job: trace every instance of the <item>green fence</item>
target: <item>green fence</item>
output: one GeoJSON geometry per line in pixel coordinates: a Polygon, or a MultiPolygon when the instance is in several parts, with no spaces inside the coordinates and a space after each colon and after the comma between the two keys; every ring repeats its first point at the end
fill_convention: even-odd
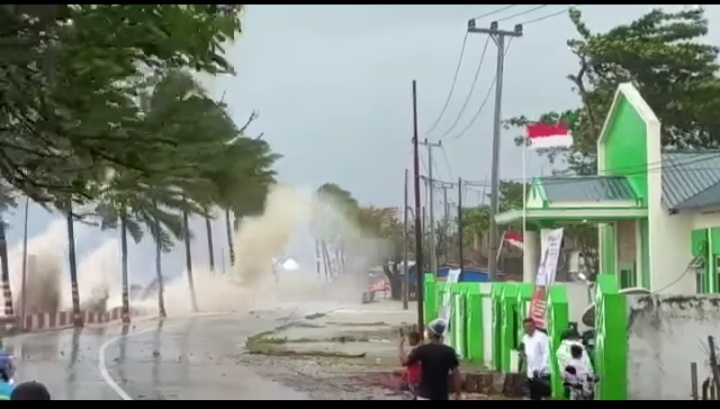
{"type": "Polygon", "coordinates": [[[618,280],[614,275],[604,274],[598,276],[595,295],[595,321],[596,335],[595,368],[600,380],[597,390],[597,399],[602,400],[627,400],[627,351],[628,347],[627,336],[627,309],[625,296],[619,292],[618,280]]]}
{"type": "MultiPolygon", "coordinates": [[[[516,372],[520,368],[512,368],[512,357],[522,336],[522,322],[527,316],[534,288],[530,283],[496,283],[491,285],[489,293],[483,294],[481,283],[457,283],[449,285],[445,282],[437,281],[429,274],[425,278],[425,323],[429,322],[439,314],[445,291],[449,286],[452,308],[448,341],[463,359],[479,363],[489,362],[492,369],[503,372],[516,372]],[[485,297],[490,297],[491,319],[482,314],[488,306],[483,304],[485,297]],[[486,342],[492,345],[487,351],[486,342]],[[485,334],[489,331],[490,336],[486,339],[485,334]]],[[[627,398],[627,342],[626,335],[627,321],[625,297],[620,293],[617,279],[612,275],[600,275],[596,287],[596,343],[595,364],[600,380],[598,387],[597,400],[623,400],[627,398]]],[[[570,308],[566,286],[560,284],[550,286],[547,305],[547,329],[550,342],[551,375],[554,399],[562,399],[562,385],[561,370],[558,366],[556,352],[560,343],[562,333],[568,328],[570,308]]]]}

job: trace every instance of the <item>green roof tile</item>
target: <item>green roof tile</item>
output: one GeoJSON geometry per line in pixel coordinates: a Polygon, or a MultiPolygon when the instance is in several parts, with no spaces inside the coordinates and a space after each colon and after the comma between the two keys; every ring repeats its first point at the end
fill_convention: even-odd
{"type": "Polygon", "coordinates": [[[544,189],[548,201],[577,202],[622,201],[632,201],[637,199],[632,189],[627,180],[624,176],[580,176],[578,177],[539,177],[540,181],[544,189]]]}
{"type": "Polygon", "coordinates": [[[720,151],[676,151],[676,152],[662,152],[662,197],[664,205],[670,210],[677,210],[697,208],[720,205],[720,151]]]}

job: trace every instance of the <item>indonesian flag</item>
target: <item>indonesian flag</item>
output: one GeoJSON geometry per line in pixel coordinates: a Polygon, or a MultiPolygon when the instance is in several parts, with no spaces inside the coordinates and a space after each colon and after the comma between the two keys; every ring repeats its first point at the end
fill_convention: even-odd
{"type": "Polygon", "coordinates": [[[514,232],[505,232],[503,236],[504,240],[505,241],[509,244],[510,244],[522,250],[523,248],[523,237],[522,233],[514,232]]]}
{"type": "Polygon", "coordinates": [[[573,145],[572,135],[565,125],[561,123],[553,124],[533,123],[528,125],[526,129],[531,148],[557,148],[562,147],[567,148],[573,145]]]}

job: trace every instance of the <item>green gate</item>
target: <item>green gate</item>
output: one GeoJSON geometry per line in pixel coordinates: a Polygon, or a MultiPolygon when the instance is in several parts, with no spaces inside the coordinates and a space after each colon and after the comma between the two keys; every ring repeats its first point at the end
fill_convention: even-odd
{"type": "Polygon", "coordinates": [[[502,301],[503,288],[506,283],[493,283],[491,290],[492,318],[492,361],[491,359],[492,368],[498,371],[502,371],[502,319],[503,314],[502,301]]]}
{"type": "Polygon", "coordinates": [[[507,373],[517,371],[517,368],[512,368],[512,351],[516,350],[518,345],[517,337],[518,333],[517,324],[517,312],[518,284],[514,283],[504,283],[501,299],[502,308],[501,339],[501,347],[502,351],[501,360],[501,367],[503,372],[507,373]]]}
{"type": "Polygon", "coordinates": [[[553,399],[563,399],[564,393],[562,374],[563,368],[559,368],[557,357],[557,351],[560,345],[563,332],[569,327],[569,305],[568,301],[567,290],[564,285],[551,285],[549,291],[547,305],[547,318],[546,325],[549,341],[550,369],[551,373],[552,393],[553,399]]]}
{"type": "Polygon", "coordinates": [[[617,278],[610,274],[602,274],[597,277],[595,296],[595,321],[596,339],[595,360],[596,372],[600,379],[597,389],[597,400],[627,400],[627,351],[628,347],[627,336],[627,318],[626,299],[624,295],[620,293],[617,278]]]}

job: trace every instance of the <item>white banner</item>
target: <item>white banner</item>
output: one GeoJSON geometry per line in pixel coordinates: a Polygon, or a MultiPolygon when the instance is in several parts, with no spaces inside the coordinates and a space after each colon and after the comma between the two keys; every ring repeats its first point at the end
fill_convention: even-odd
{"type": "Polygon", "coordinates": [[[548,230],[541,230],[541,242],[542,256],[536,277],[535,290],[531,304],[530,311],[530,317],[534,319],[536,323],[539,327],[544,328],[546,319],[546,307],[547,297],[549,293],[548,287],[553,284],[556,276],[557,269],[563,236],[563,228],[558,229],[548,230]]]}
{"type": "Polygon", "coordinates": [[[458,283],[461,271],[460,269],[449,269],[443,293],[442,304],[441,310],[438,318],[442,318],[447,324],[445,333],[448,330],[451,317],[452,308],[451,297],[451,293],[450,289],[453,283],[458,283]]]}

